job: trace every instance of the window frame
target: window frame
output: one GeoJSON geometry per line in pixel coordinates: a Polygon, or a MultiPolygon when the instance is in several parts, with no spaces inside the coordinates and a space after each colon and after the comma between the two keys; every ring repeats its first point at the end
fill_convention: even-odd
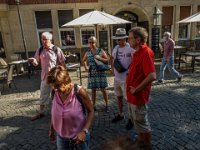
{"type": "Polygon", "coordinates": [[[59,28],[59,34],[60,46],[62,49],[69,48],[76,48],[76,33],[74,28],[59,28]],[[63,31],[73,31],[74,33],[74,45],[69,45],[71,46],[63,45],[62,42],[61,32],[63,31]]]}
{"type": "MultiPolygon", "coordinates": [[[[36,28],[36,31],[38,43],[38,47],[40,47],[42,45],[41,40],[40,33],[45,32],[51,32],[53,34],[53,22],[52,13],[50,9],[45,9],[47,10],[34,10],[34,16],[36,28]],[[38,29],[37,26],[36,13],[35,12],[38,11],[44,11],[42,12],[46,11],[50,11],[51,13],[52,27],[52,28],[46,28],[38,29]]],[[[52,42],[53,44],[53,40],[52,38],[52,42]]]]}
{"type": "MultiPolygon", "coordinates": [[[[179,37],[178,35],[178,40],[188,40],[190,37],[190,25],[191,24],[187,23],[185,24],[187,29],[187,31],[186,35],[187,33],[186,37],[179,37]]],[[[180,26],[183,24],[179,24],[179,30],[178,30],[180,34],[180,26]]]]}
{"type": "MultiPolygon", "coordinates": [[[[93,30],[94,31],[94,35],[96,38],[96,32],[95,27],[91,26],[89,27],[81,27],[80,29],[80,33],[81,37],[80,35],[81,39],[81,46],[84,47],[88,47],[88,43],[84,45],[83,46],[83,42],[82,39],[83,41],[82,36],[82,31],[93,30]]],[[[97,43],[98,43],[98,42],[97,41],[97,43]]]]}

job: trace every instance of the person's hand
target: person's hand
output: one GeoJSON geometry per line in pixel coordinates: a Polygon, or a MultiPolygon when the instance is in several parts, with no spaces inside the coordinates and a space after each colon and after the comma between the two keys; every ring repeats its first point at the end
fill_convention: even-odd
{"type": "Polygon", "coordinates": [[[49,133],[49,137],[51,142],[55,141],[55,136],[54,131],[50,130],[49,133]]]}
{"type": "Polygon", "coordinates": [[[80,144],[85,141],[86,137],[86,133],[83,131],[77,134],[75,145],[76,144],[80,144]]]}
{"type": "Polygon", "coordinates": [[[99,60],[101,60],[101,56],[97,55],[95,55],[95,58],[99,60]]]}
{"type": "Polygon", "coordinates": [[[37,66],[38,64],[37,60],[34,58],[28,58],[28,62],[32,63],[34,66],[37,66]]]}
{"type": "Polygon", "coordinates": [[[134,86],[129,86],[130,88],[130,92],[133,96],[136,92],[136,88],[132,87],[134,86]]]}

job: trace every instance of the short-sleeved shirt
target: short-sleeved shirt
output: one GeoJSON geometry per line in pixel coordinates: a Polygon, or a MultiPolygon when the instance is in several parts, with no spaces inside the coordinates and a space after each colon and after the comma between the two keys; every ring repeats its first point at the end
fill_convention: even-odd
{"type": "Polygon", "coordinates": [[[122,73],[119,73],[114,67],[115,80],[120,81],[124,81],[125,83],[126,79],[127,73],[128,72],[128,68],[131,62],[133,54],[134,54],[135,50],[132,48],[130,46],[127,42],[126,45],[123,47],[119,47],[119,45],[115,46],[115,47],[112,52],[112,56],[115,60],[116,58],[116,53],[118,49],[118,54],[117,58],[121,63],[123,66],[123,67],[127,69],[127,71],[126,71],[122,73]]]}
{"type": "MultiPolygon", "coordinates": [[[[52,107],[51,112],[52,123],[55,130],[61,137],[70,138],[76,138],[77,134],[82,131],[85,125],[86,121],[86,117],[83,112],[83,108],[80,103],[75,94],[74,87],[71,92],[64,102],[62,102],[59,96],[59,94],[56,90],[52,103],[52,107]]],[[[79,93],[81,86],[77,86],[77,92],[79,93]]]]}
{"type": "Polygon", "coordinates": [[[145,44],[139,49],[139,50],[135,52],[133,56],[133,60],[130,65],[126,81],[127,86],[126,91],[127,89],[127,98],[129,103],[136,105],[141,105],[145,104],[149,101],[149,97],[151,88],[151,84],[147,85],[143,90],[133,95],[130,92],[130,87],[128,86],[132,86],[136,88],[150,73],[155,72],[154,58],[154,54],[152,50],[145,44]]]}
{"type": "Polygon", "coordinates": [[[58,64],[56,63],[63,64],[65,62],[65,58],[63,53],[61,49],[57,47],[57,54],[54,52],[53,47],[54,45],[53,44],[47,49],[48,48],[43,48],[42,52],[39,55],[39,49],[37,49],[37,50],[34,57],[37,61],[41,63],[41,70],[42,68],[41,76],[41,80],[45,80],[47,76],[47,75],[51,68],[55,67],[58,64]]]}
{"type": "Polygon", "coordinates": [[[163,46],[164,50],[164,58],[168,59],[172,56],[174,56],[174,50],[175,42],[171,39],[167,40],[169,41],[165,41],[163,46]]]}

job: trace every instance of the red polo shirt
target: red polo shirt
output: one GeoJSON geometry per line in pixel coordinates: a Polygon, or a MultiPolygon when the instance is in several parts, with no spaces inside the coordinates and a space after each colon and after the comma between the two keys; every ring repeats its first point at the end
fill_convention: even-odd
{"type": "Polygon", "coordinates": [[[139,49],[139,50],[134,53],[132,61],[129,67],[129,69],[128,74],[126,79],[127,91],[127,98],[129,103],[136,105],[141,105],[145,104],[149,101],[149,97],[151,88],[151,84],[147,85],[143,90],[139,92],[134,95],[131,94],[129,86],[132,86],[136,88],[149,74],[150,73],[155,72],[154,59],[154,54],[152,50],[145,44],[139,49]]]}

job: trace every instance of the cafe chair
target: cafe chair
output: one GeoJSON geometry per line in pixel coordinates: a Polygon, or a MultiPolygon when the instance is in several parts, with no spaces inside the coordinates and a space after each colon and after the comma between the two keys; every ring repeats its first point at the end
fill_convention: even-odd
{"type": "Polygon", "coordinates": [[[66,59],[66,66],[68,71],[76,71],[77,75],[77,77],[78,77],[80,65],[80,62],[78,60],[78,56],[75,54],[71,54],[67,56],[66,59]]]}
{"type": "Polygon", "coordinates": [[[5,81],[3,83],[3,90],[2,91],[6,90],[5,89],[6,84],[8,88],[12,88],[14,86],[15,89],[17,90],[17,89],[16,85],[14,81],[13,74],[15,66],[13,65],[12,64],[9,68],[7,75],[5,78],[5,81]]]}

